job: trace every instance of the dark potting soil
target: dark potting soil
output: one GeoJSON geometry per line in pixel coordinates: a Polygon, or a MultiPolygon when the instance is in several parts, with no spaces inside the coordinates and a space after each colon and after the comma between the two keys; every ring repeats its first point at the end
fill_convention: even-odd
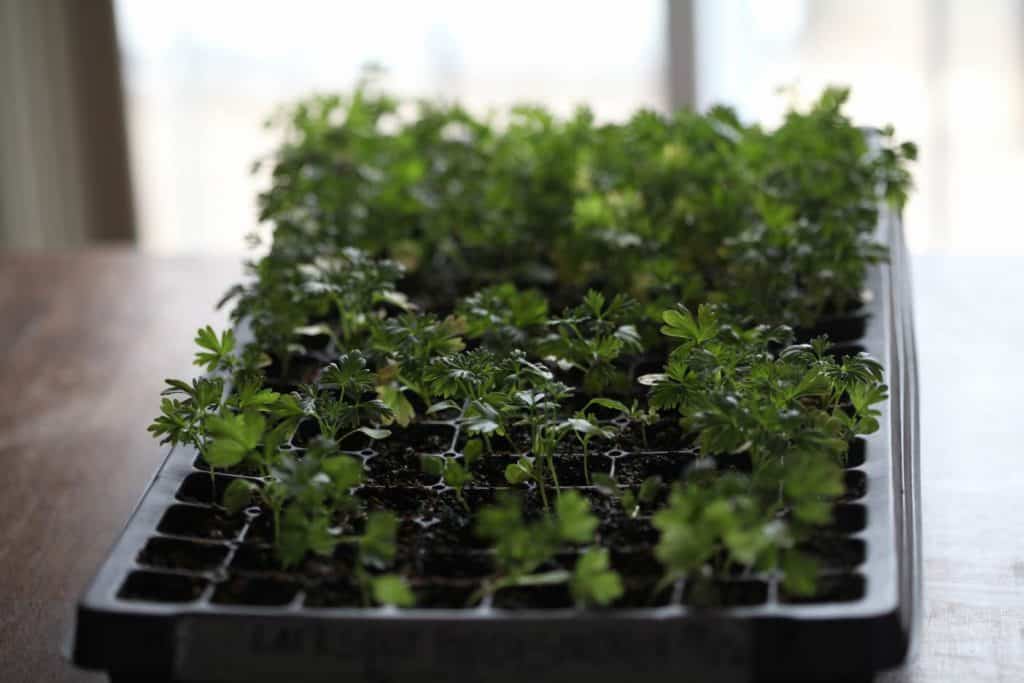
{"type": "MultiPolygon", "coordinates": [[[[355,491],[367,510],[388,509],[399,515],[398,550],[393,570],[407,577],[422,609],[463,609],[497,571],[490,545],[475,534],[471,513],[495,502],[500,491],[515,491],[521,498],[526,519],[537,519],[545,508],[538,488],[508,485],[504,471],[528,453],[529,434],[518,428],[508,437],[494,437],[472,469],[474,477],[460,495],[422,467],[423,457],[459,457],[468,438],[451,423],[432,421],[395,429],[389,438],[375,442],[361,436],[343,445],[364,462],[365,483],[355,491]]],[[[308,607],[362,607],[368,603],[354,577],[356,557],[353,546],[340,544],[331,557],[310,556],[294,567],[282,567],[273,550],[273,520],[266,511],[231,517],[218,506],[225,489],[237,475],[258,483],[257,473],[241,468],[212,476],[199,457],[195,472],[185,477],[176,494],[179,503],[168,508],[157,526],[158,533],[136,558],[141,569],[132,573],[120,591],[122,599],[188,603],[205,594],[213,603],[280,606],[297,602],[308,607]]],[[[693,607],[759,605],[768,600],[768,583],[761,577],[723,571],[727,579],[661,586],[661,566],[653,553],[659,536],[649,517],[653,507],[664,502],[670,486],[661,486],[654,501],[627,512],[618,498],[588,483],[581,444],[571,438],[564,440],[553,461],[560,486],[583,494],[600,520],[596,540],[612,550],[612,564],[622,576],[625,592],[615,606],[634,607],[669,604],[674,599],[693,607]]],[[[867,479],[858,468],[864,461],[864,442],[851,444],[844,479],[847,491],[834,509],[834,523],[800,549],[816,558],[827,575],[817,595],[809,597],[780,595],[782,602],[851,601],[864,593],[863,578],[855,573],[866,557],[864,541],[849,536],[866,527],[866,509],[856,501],[866,494],[867,479]]],[[[594,440],[587,463],[591,481],[598,474],[614,476],[621,487],[636,488],[651,476],[668,483],[681,479],[699,458],[692,436],[671,418],[645,427],[631,425],[611,443],[594,440]]],[[[505,587],[493,595],[492,607],[503,610],[570,608],[574,603],[566,585],[505,587]]],[[[716,469],[750,472],[750,457],[743,454],[713,458],[716,469]]],[[[294,448],[306,447],[318,434],[315,423],[303,421],[292,441],[294,448]]],[[[548,569],[572,570],[576,554],[564,553],[548,569]]],[[[364,517],[345,519],[342,532],[360,534],[364,517]]],[[[558,494],[550,485],[546,493],[551,500],[558,494]]]]}

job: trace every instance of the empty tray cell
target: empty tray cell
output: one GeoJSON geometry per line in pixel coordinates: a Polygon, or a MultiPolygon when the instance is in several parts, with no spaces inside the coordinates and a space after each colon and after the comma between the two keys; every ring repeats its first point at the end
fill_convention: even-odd
{"type": "Polygon", "coordinates": [[[866,462],[866,442],[862,439],[857,438],[851,442],[845,458],[844,466],[849,469],[860,467],[866,462]]]}
{"type": "Polygon", "coordinates": [[[696,452],[688,451],[654,452],[637,452],[628,454],[616,459],[614,473],[616,479],[621,486],[637,486],[650,476],[659,476],[666,482],[673,482],[679,480],[688,467],[696,460],[696,452]]]}
{"type": "Polygon", "coordinates": [[[495,573],[494,563],[490,554],[482,552],[450,552],[432,552],[428,549],[424,552],[419,553],[415,563],[417,575],[447,579],[483,578],[495,573]]]}
{"type": "Polygon", "coordinates": [[[364,596],[358,584],[350,578],[344,578],[336,580],[317,584],[308,587],[305,592],[304,606],[315,608],[362,607],[367,605],[369,596],[364,596]]]}
{"type": "Polygon", "coordinates": [[[414,522],[403,522],[399,532],[401,538],[404,530],[414,536],[414,540],[420,547],[427,548],[434,552],[438,552],[443,550],[454,551],[462,549],[469,550],[483,550],[489,548],[491,543],[480,538],[474,531],[474,519],[460,514],[455,510],[451,510],[446,514],[440,516],[428,526],[422,526],[414,522]]]}
{"type": "Polygon", "coordinates": [[[587,468],[584,467],[584,458],[580,455],[557,457],[554,460],[557,477],[560,486],[582,486],[588,483],[586,474],[588,469],[591,477],[597,474],[610,475],[612,470],[612,460],[602,455],[591,454],[587,461],[587,468]]]}
{"type": "Polygon", "coordinates": [[[320,433],[319,427],[315,419],[310,418],[306,418],[300,421],[292,437],[291,441],[292,445],[298,448],[306,448],[313,439],[317,437],[320,433]]]}
{"type": "Polygon", "coordinates": [[[847,470],[844,474],[844,478],[845,492],[839,500],[843,502],[847,502],[857,500],[864,497],[867,491],[867,478],[865,472],[858,470],[847,470]]]}
{"type": "Polygon", "coordinates": [[[365,501],[368,510],[390,510],[399,515],[406,515],[415,516],[431,506],[437,497],[436,493],[424,487],[391,487],[365,486],[358,491],[357,495],[365,501]]]}
{"type": "Polygon", "coordinates": [[[265,383],[281,393],[288,393],[297,390],[299,386],[310,383],[315,380],[325,363],[314,356],[305,354],[289,356],[287,364],[287,372],[285,372],[285,365],[276,354],[270,353],[271,362],[264,370],[266,377],[265,383]]]}
{"type": "Polygon", "coordinates": [[[175,497],[179,500],[185,502],[205,504],[220,504],[223,499],[224,490],[238,477],[217,474],[212,477],[206,473],[194,473],[187,476],[179,487],[175,497]]]}
{"type": "Polygon", "coordinates": [[[230,604],[260,606],[278,606],[290,603],[298,593],[298,584],[269,578],[235,577],[219,585],[214,592],[212,602],[222,604],[230,604]]]}
{"type": "Polygon", "coordinates": [[[505,475],[506,468],[516,463],[519,458],[512,456],[491,454],[485,453],[474,464],[472,468],[473,479],[466,486],[471,487],[481,487],[496,486],[503,487],[508,485],[505,475]]]}
{"type": "Polygon", "coordinates": [[[746,607],[762,605],[767,601],[768,589],[767,583],[755,580],[708,580],[688,583],[683,593],[683,603],[692,607],[746,607]]]}
{"type": "Polygon", "coordinates": [[[136,561],[140,564],[155,567],[196,571],[205,571],[214,569],[220,566],[228,555],[228,546],[165,538],[153,538],[148,541],[146,545],[138,554],[136,561]]]}
{"type": "Polygon", "coordinates": [[[242,519],[230,517],[215,508],[186,505],[171,505],[164,514],[157,528],[162,533],[193,538],[223,540],[232,540],[236,538],[243,525],[242,519]]]}
{"type": "Polygon", "coordinates": [[[431,457],[418,454],[411,450],[399,451],[383,451],[365,460],[365,483],[369,485],[390,486],[430,485],[435,483],[439,480],[438,476],[425,473],[421,461],[421,457],[431,457]]]}
{"type": "Polygon", "coordinates": [[[637,608],[666,606],[672,601],[673,589],[671,585],[659,588],[657,580],[639,579],[632,579],[628,577],[623,577],[623,594],[613,605],[618,608],[637,608]]]}
{"type": "Polygon", "coordinates": [[[429,581],[414,585],[413,590],[416,597],[416,607],[423,609],[464,609],[470,606],[479,599],[479,593],[480,583],[473,581],[429,581]]]}
{"type": "Polygon", "coordinates": [[[202,578],[146,571],[134,571],[129,574],[118,593],[119,599],[159,602],[178,603],[191,602],[197,600],[210,582],[202,578]]]}
{"type": "Polygon", "coordinates": [[[713,456],[716,467],[719,471],[729,471],[745,473],[751,473],[753,470],[753,465],[750,453],[744,452],[742,453],[724,453],[713,456]]]}
{"type": "Polygon", "coordinates": [[[668,451],[688,449],[692,447],[695,439],[695,435],[684,430],[677,419],[663,419],[645,427],[634,423],[621,432],[614,441],[614,447],[627,452],[638,450],[668,451]]]}
{"type": "Polygon", "coordinates": [[[602,520],[599,526],[598,532],[602,545],[621,550],[651,547],[658,541],[659,533],[648,518],[631,518],[623,515],[602,520]]]}
{"type": "Polygon", "coordinates": [[[545,586],[523,586],[504,588],[496,592],[493,598],[493,606],[497,609],[546,609],[569,608],[575,606],[567,585],[547,585],[545,586]]]}
{"type": "Polygon", "coordinates": [[[866,546],[863,540],[849,537],[832,535],[822,535],[801,545],[801,549],[816,558],[823,569],[837,571],[852,570],[865,562],[866,556],[866,546]]]}
{"type": "Polygon", "coordinates": [[[841,504],[834,505],[833,512],[833,521],[829,528],[834,531],[847,534],[854,533],[864,530],[867,524],[867,510],[865,506],[858,504],[841,504]]]}
{"type": "Polygon", "coordinates": [[[611,551],[611,566],[624,577],[633,577],[656,581],[664,575],[664,568],[657,559],[651,549],[629,550],[620,550],[616,549],[611,551]]]}
{"type": "Polygon", "coordinates": [[[450,513],[466,515],[466,509],[463,500],[474,516],[483,507],[495,504],[496,500],[496,492],[494,488],[467,488],[462,491],[462,498],[461,502],[454,490],[446,490],[436,496],[436,504],[424,509],[432,516],[446,516],[450,513]]]}
{"type": "Polygon", "coordinates": [[[864,598],[866,583],[864,577],[859,574],[843,574],[841,575],[826,575],[819,578],[817,590],[813,596],[800,596],[787,593],[784,588],[780,588],[780,601],[789,604],[794,604],[852,602],[864,598]]]}
{"type": "Polygon", "coordinates": [[[868,317],[865,313],[855,314],[832,316],[821,319],[815,326],[797,330],[797,337],[801,340],[809,340],[819,336],[826,335],[834,343],[855,341],[861,339],[865,334],[868,317]]]}
{"type": "Polygon", "coordinates": [[[374,443],[372,447],[381,454],[402,454],[407,452],[418,453],[443,453],[451,450],[455,439],[455,428],[445,423],[414,423],[405,428],[394,426],[390,428],[391,434],[388,438],[374,443]]]}

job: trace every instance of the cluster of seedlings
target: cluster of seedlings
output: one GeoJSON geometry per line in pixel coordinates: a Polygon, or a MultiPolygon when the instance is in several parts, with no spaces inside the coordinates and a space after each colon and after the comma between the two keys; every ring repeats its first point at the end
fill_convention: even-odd
{"type": "MultiPolygon", "coordinates": [[[[456,105],[399,102],[364,82],[348,97],[318,97],[289,110],[287,140],[270,161],[272,185],[260,198],[263,219],[274,227],[269,252],[250,265],[252,279],[228,292],[239,334],[200,329],[196,362],[207,372],[193,381],[169,380],[160,415],[149,429],[164,442],[195,448],[198,468],[178,495],[212,504],[217,528],[233,540],[231,566],[302,588],[307,605],[459,607],[483,604],[500,608],[666,604],[737,605],[763,603],[765,586],[777,585],[781,600],[801,601],[829,594],[829,565],[856,566],[858,547],[842,535],[844,502],[861,495],[862,436],[878,430],[878,405],[887,398],[882,367],[849,343],[858,334],[828,320],[856,321],[867,267],[886,255],[872,239],[881,196],[899,206],[907,195],[913,145],[892,143],[892,132],[859,130],[840,112],[847,93],[830,89],[806,112],[791,112],[775,131],[744,124],[727,108],[668,116],[644,111],[622,124],[598,124],[585,108],[564,121],[537,107],[514,108],[500,120],[474,117],[456,105]]],[[[146,547],[161,562],[200,563],[204,558],[146,547]]]]}

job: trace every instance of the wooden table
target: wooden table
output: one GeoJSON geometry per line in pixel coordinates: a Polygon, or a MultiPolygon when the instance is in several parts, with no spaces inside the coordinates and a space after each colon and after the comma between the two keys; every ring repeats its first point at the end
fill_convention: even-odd
{"type": "MultiPolygon", "coordinates": [[[[104,680],[98,675],[73,671],[59,656],[76,598],[103,558],[161,456],[144,429],[156,412],[162,377],[191,375],[192,333],[203,323],[223,324],[224,315],[212,311],[212,301],[240,276],[239,258],[157,258],[119,249],[74,253],[0,253],[0,527],[0,679],[14,683],[104,680]]],[[[1024,315],[1017,313],[1024,298],[1024,259],[926,256],[914,259],[922,398],[926,614],[917,659],[907,670],[882,676],[884,683],[1024,681],[1024,457],[1024,424],[1016,388],[1024,385],[1024,315]]]]}

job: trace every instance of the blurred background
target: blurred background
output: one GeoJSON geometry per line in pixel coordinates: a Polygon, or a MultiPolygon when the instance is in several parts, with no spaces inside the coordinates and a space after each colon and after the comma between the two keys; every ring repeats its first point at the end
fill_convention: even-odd
{"type": "Polygon", "coordinates": [[[256,223],[254,197],[267,180],[249,173],[253,161],[273,148],[277,134],[261,125],[279,106],[316,91],[349,89],[367,62],[386,67],[385,87],[401,95],[457,98],[478,111],[528,99],[566,112],[587,101],[602,120],[622,119],[641,106],[659,110],[728,102],[747,119],[773,124],[789,104],[812,100],[826,84],[849,84],[853,93],[849,111],[860,124],[894,124],[900,136],[920,143],[916,193],[907,210],[908,237],[915,251],[1024,252],[1024,231],[1018,230],[1016,192],[1024,186],[1024,0],[637,0],[610,2],[520,0],[514,4],[463,0],[404,1],[262,0],[0,0],[0,247],[72,247],[105,240],[133,241],[141,250],[176,253],[241,251],[256,223]]]}

